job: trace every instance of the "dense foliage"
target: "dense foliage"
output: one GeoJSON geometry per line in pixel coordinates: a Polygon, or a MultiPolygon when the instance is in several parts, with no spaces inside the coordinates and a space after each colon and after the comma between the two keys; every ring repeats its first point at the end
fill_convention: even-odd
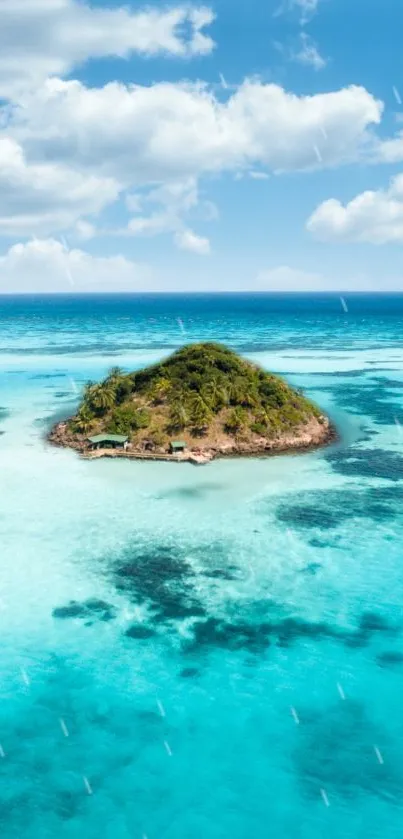
{"type": "Polygon", "coordinates": [[[301,426],[313,416],[320,417],[319,410],[302,395],[277,376],[266,372],[243,359],[223,345],[211,343],[184,346],[164,361],[132,374],[127,374],[117,368],[113,368],[101,384],[88,383],[77,415],[70,422],[72,430],[84,434],[101,430],[129,435],[135,440],[141,431],[158,445],[163,445],[167,435],[181,430],[193,437],[206,435],[211,428],[231,436],[254,435],[272,437],[281,432],[301,426]]]}

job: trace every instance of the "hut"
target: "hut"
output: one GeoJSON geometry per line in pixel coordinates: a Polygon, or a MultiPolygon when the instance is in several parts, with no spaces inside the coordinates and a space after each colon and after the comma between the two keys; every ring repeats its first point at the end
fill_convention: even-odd
{"type": "Polygon", "coordinates": [[[176,440],[170,442],[170,446],[169,446],[171,455],[172,454],[177,454],[182,453],[186,450],[187,446],[186,447],[186,442],[182,441],[176,441],[176,440]]]}
{"type": "Polygon", "coordinates": [[[91,449],[107,448],[120,449],[126,449],[128,441],[128,436],[113,434],[99,434],[88,438],[88,442],[91,449]]]}

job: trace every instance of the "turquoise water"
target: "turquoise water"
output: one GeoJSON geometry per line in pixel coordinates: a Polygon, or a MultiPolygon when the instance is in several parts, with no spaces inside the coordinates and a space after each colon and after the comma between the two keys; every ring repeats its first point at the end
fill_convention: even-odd
{"type": "Polygon", "coordinates": [[[2,480],[0,590],[0,827],[5,839],[100,839],[243,839],[247,837],[400,837],[403,829],[403,567],[402,563],[403,505],[403,296],[345,297],[346,313],[338,296],[0,298],[0,472],[2,480]],[[165,355],[184,341],[220,339],[303,388],[336,420],[341,440],[322,452],[260,460],[222,461],[197,469],[187,465],[79,460],[74,453],[49,447],[43,438],[53,421],[74,411],[82,384],[118,363],[129,370],[165,355]]]}

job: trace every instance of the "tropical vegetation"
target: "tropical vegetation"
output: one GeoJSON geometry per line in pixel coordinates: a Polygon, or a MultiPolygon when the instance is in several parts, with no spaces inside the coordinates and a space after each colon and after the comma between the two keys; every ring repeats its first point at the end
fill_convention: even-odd
{"type": "Polygon", "coordinates": [[[127,373],[115,366],[101,383],[88,382],[85,387],[81,404],[76,415],[69,422],[69,431],[79,435],[103,432],[126,434],[136,444],[146,440],[159,447],[165,446],[171,437],[178,434],[189,443],[196,440],[228,437],[251,440],[256,436],[274,438],[280,434],[303,426],[313,417],[320,419],[320,410],[302,394],[291,387],[282,379],[247,361],[223,345],[212,343],[200,343],[183,347],[164,361],[133,373],[127,373]]]}

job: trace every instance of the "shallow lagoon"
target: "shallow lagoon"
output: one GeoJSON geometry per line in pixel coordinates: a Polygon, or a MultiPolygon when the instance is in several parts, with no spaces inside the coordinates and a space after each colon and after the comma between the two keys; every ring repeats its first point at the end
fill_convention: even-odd
{"type": "Polygon", "coordinates": [[[248,303],[180,300],[121,302],[88,302],[69,300],[1,304],[3,353],[0,386],[0,462],[2,478],[0,596],[2,634],[0,727],[1,827],[6,839],[99,837],[165,839],[283,836],[315,837],[396,837],[403,828],[403,713],[400,706],[403,678],[402,463],[403,352],[401,346],[403,303],[354,299],[345,315],[338,300],[279,301],[275,306],[248,303]],[[50,448],[43,440],[48,424],[73,409],[81,384],[119,363],[129,369],[157,358],[182,341],[209,337],[226,341],[308,391],[336,419],[342,439],[332,448],[309,454],[260,460],[225,460],[197,470],[187,465],[79,460],[74,453],[50,448]],[[180,317],[187,331],[183,337],[175,317],[180,317]]]}

